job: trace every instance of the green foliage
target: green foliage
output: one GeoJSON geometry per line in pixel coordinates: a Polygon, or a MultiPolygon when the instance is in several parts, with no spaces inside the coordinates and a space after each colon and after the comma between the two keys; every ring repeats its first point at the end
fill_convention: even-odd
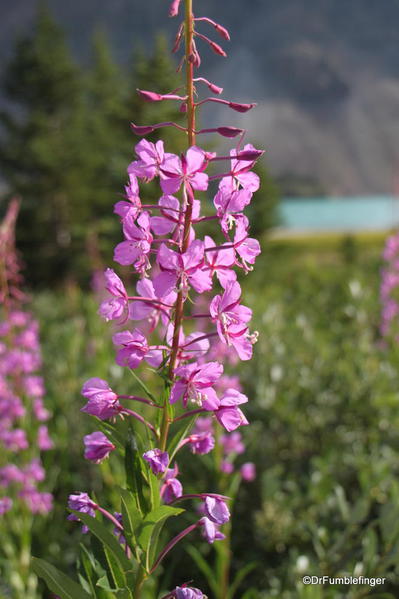
{"type": "MultiPolygon", "coordinates": [[[[244,408],[251,423],[251,434],[247,438],[248,451],[241,460],[255,462],[259,476],[254,483],[242,483],[233,513],[231,581],[252,561],[258,564],[237,587],[235,597],[254,599],[359,599],[364,596],[392,598],[398,596],[399,514],[398,420],[399,350],[395,344],[382,346],[378,334],[380,309],[378,301],[381,238],[370,237],[352,240],[350,261],[339,238],[320,239],[265,243],[264,256],[258,263],[244,302],[254,307],[255,327],[260,333],[253,364],[243,364],[242,373],[250,403],[244,408]],[[304,574],[336,576],[355,573],[388,578],[384,587],[304,586],[301,581],[304,574]]],[[[142,393],[134,379],[110,364],[111,343],[96,313],[96,300],[71,287],[63,296],[48,292],[35,297],[35,308],[41,322],[46,382],[54,415],[51,428],[58,445],[53,454],[46,456],[49,475],[54,484],[57,509],[51,517],[51,526],[35,528],[34,555],[42,555],[73,577],[73,563],[81,536],[78,525],[64,522],[67,492],[94,488],[97,496],[122,512],[125,526],[129,523],[126,539],[133,550],[131,559],[137,564],[146,557],[136,538],[143,534],[142,519],[132,490],[121,491],[116,480],[123,474],[123,459],[102,464],[98,469],[83,462],[81,436],[89,432],[90,419],[78,412],[83,404],[78,392],[84,380],[95,375],[108,379],[112,387],[142,393]],[[111,492],[107,494],[101,484],[103,476],[111,492]]],[[[165,559],[161,583],[143,590],[144,599],[154,599],[185,577],[206,591],[206,567],[201,575],[182,543],[165,559]]],[[[92,544],[81,557],[80,574],[88,583],[91,575],[98,599],[110,599],[106,559],[92,544]]],[[[209,480],[205,457],[196,459],[194,468],[190,452],[184,449],[178,455],[179,468],[192,476],[196,488],[216,490],[216,481],[209,480]]],[[[195,542],[199,555],[208,566],[214,563],[214,548],[195,542]]],[[[119,427],[106,424],[104,431],[124,453],[119,427]]],[[[147,468],[144,472],[146,509],[150,512],[151,493],[147,468]]],[[[167,521],[176,533],[182,529],[185,513],[167,521]]],[[[175,433],[177,443],[186,423],[181,421],[182,430],[175,433]]],[[[11,542],[2,536],[2,545],[11,542]]],[[[186,493],[194,489],[187,483],[186,493]]]]}
{"type": "Polygon", "coordinates": [[[45,580],[51,590],[63,599],[89,599],[90,595],[83,590],[76,582],[65,575],[56,568],[42,559],[36,558],[32,558],[33,569],[37,575],[45,580]]]}

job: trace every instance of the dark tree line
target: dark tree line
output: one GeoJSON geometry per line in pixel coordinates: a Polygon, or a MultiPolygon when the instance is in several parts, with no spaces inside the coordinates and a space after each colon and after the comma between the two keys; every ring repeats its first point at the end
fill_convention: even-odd
{"type": "MultiPolygon", "coordinates": [[[[72,58],[61,27],[55,21],[43,5],[39,10],[31,33],[18,40],[2,81],[2,91],[12,109],[0,113],[0,170],[8,191],[1,201],[0,210],[4,212],[7,198],[13,195],[21,196],[21,210],[17,232],[17,242],[24,258],[27,279],[32,285],[55,283],[70,277],[87,280],[93,267],[92,255],[111,255],[113,245],[119,240],[120,229],[111,209],[123,187],[126,177],[126,166],[133,158],[133,148],[137,140],[130,130],[129,122],[148,123],[173,120],[179,122],[183,118],[172,103],[149,104],[142,102],[135,92],[136,88],[153,89],[165,93],[180,85],[180,81],[164,37],[158,37],[150,56],[136,49],[127,68],[123,69],[114,62],[106,37],[100,30],[94,34],[92,42],[92,59],[89,69],[78,65],[72,58]]],[[[258,208],[260,229],[269,226],[275,199],[272,183],[264,191],[258,208]]],[[[180,133],[174,130],[162,130],[168,151],[177,151],[180,133]]],[[[161,134],[154,132],[153,141],[161,134]]]]}

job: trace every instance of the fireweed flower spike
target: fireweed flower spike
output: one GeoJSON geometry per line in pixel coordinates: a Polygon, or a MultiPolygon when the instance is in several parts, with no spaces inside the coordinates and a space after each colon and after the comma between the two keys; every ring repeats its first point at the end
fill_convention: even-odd
{"type": "MultiPolygon", "coordinates": [[[[118,537],[126,542],[126,558],[135,562],[126,564],[126,581],[134,570],[135,578],[126,588],[133,588],[133,598],[139,599],[143,584],[178,542],[198,530],[209,544],[224,539],[223,527],[231,516],[224,496],[199,490],[183,495],[184,472],[179,472],[174,456],[187,445],[195,456],[211,452],[223,429],[229,434],[248,422],[241,407],[248,401],[235,377],[222,374],[225,367],[251,358],[256,335],[248,330],[252,311],[241,303],[241,291],[235,269],[251,270],[260,251],[259,242],[249,237],[249,222],[245,212],[259,186],[259,177],[251,170],[262,153],[249,144],[241,147],[245,130],[228,124],[196,131],[196,112],[205,103],[221,103],[239,112],[245,112],[256,105],[200,95],[204,90],[219,95],[222,87],[194,74],[201,62],[199,51],[204,41],[217,55],[226,56],[224,49],[197,29],[210,26],[226,41],[230,39],[228,30],[206,17],[194,18],[192,0],[172,0],[169,15],[175,16],[185,7],[184,24],[179,26],[173,50],[184,46],[185,87],[163,95],[156,90],[137,90],[142,99],[151,102],[174,101],[181,105],[186,121],[185,126],[170,122],[139,125],[131,123],[131,130],[143,139],[138,142],[130,164],[124,198],[114,206],[121,223],[121,239],[114,251],[114,261],[137,275],[136,295],[130,295],[129,286],[110,268],[104,273],[109,297],[102,302],[99,312],[104,319],[124,324],[113,336],[118,366],[130,370],[144,397],[138,398],[130,388],[120,396],[102,378],[91,378],[83,386],[82,393],[87,403],[81,410],[97,418],[98,431],[85,437],[85,457],[97,463],[123,448],[123,435],[128,436],[123,450],[128,488],[121,491],[122,503],[111,510],[123,516],[116,517],[92,501],[86,493],[70,496],[70,507],[81,514],[82,521],[90,530],[91,516],[97,518],[92,533],[97,534],[102,515],[116,527],[118,537]],[[152,538],[164,538],[150,531],[183,510],[179,506],[200,498],[202,515],[199,520],[193,515],[190,524],[160,548],[152,547],[152,538]],[[172,126],[184,134],[188,143],[178,155],[170,153],[162,140],[152,143],[144,138],[156,130],[172,126]],[[197,144],[197,134],[211,132],[239,141],[228,156],[206,151],[197,144]],[[213,205],[207,196],[210,179],[218,183],[213,199],[214,215],[201,216],[201,200],[213,205]],[[148,181],[159,183],[159,197],[151,204],[142,204],[148,181]],[[207,220],[213,234],[200,238],[197,225],[207,220]],[[135,433],[136,421],[147,427],[145,441],[135,433]],[[135,401],[138,409],[145,410],[145,416],[126,407],[126,401],[135,401]],[[207,174],[210,163],[222,165],[220,173],[207,174]],[[163,391],[150,380],[149,371],[159,378],[163,391]]],[[[199,599],[204,594],[195,587],[180,585],[166,596],[177,599],[199,599]]],[[[220,452],[221,460],[230,465],[242,448],[236,435],[220,452]]],[[[242,477],[252,478],[247,465],[242,477]]],[[[74,512],[70,520],[79,519],[74,512]]]]}
{"type": "Polygon", "coordinates": [[[29,573],[29,579],[19,573],[30,570],[29,557],[33,522],[37,514],[46,514],[52,510],[52,494],[44,491],[45,473],[41,460],[42,452],[51,450],[54,445],[44,422],[50,419],[51,413],[45,406],[45,383],[39,373],[42,363],[38,324],[26,306],[28,298],[21,289],[23,283],[18,255],[15,245],[15,226],[20,203],[13,199],[0,226],[0,524],[2,544],[0,551],[0,562],[6,559],[7,567],[3,572],[2,582],[13,596],[32,596],[32,579],[29,573]],[[5,556],[2,551],[7,544],[14,549],[5,556]]]}

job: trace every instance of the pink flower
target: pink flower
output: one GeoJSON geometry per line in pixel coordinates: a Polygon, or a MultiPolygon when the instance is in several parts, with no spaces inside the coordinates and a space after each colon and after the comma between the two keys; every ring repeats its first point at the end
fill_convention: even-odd
{"type": "Polygon", "coordinates": [[[248,266],[247,262],[252,265],[255,263],[256,258],[261,252],[259,241],[253,238],[248,238],[248,220],[244,215],[240,218],[236,220],[236,229],[234,239],[234,249],[241,258],[243,267],[247,271],[252,270],[252,268],[248,266]]]}
{"type": "Polygon", "coordinates": [[[6,487],[13,483],[22,483],[24,480],[24,472],[14,464],[8,464],[1,468],[0,469],[0,486],[6,487]]]}
{"type": "MultiPolygon", "coordinates": [[[[140,160],[131,163],[128,167],[128,173],[148,181],[152,180],[154,177],[159,175],[159,171],[165,160],[164,146],[163,141],[157,141],[156,144],[146,141],[148,140],[143,139],[136,145],[135,150],[140,160]]],[[[166,156],[170,156],[167,153],[166,156]]]]}
{"type": "Polygon", "coordinates": [[[158,275],[153,280],[145,278],[138,281],[136,288],[138,295],[149,299],[153,299],[154,303],[147,301],[134,300],[130,305],[129,315],[132,320],[141,320],[145,319],[149,321],[151,330],[154,330],[160,317],[165,325],[168,322],[170,310],[176,299],[176,292],[163,285],[162,277],[158,275]]]}
{"type": "Polygon", "coordinates": [[[150,225],[153,232],[157,235],[163,235],[171,233],[180,221],[180,203],[178,199],[172,195],[163,195],[159,200],[158,205],[162,208],[160,212],[161,216],[152,216],[150,220],[150,225]]]}
{"type": "Polygon", "coordinates": [[[177,285],[187,293],[190,284],[199,294],[212,288],[212,280],[209,271],[203,270],[204,262],[204,244],[201,240],[196,240],[191,243],[186,252],[181,254],[170,249],[163,243],[158,252],[157,260],[163,272],[162,283],[164,287],[164,291],[174,289],[177,285]]]}
{"type": "Polygon", "coordinates": [[[147,461],[153,473],[156,474],[164,473],[168,466],[169,462],[169,458],[168,453],[161,450],[157,448],[155,448],[148,451],[143,454],[143,458],[147,461]]]}
{"type": "Polygon", "coordinates": [[[226,288],[223,295],[218,295],[214,297],[210,305],[210,312],[212,319],[216,324],[219,337],[223,342],[234,347],[241,360],[247,360],[251,358],[252,354],[252,344],[249,337],[247,324],[252,316],[252,311],[245,306],[240,305],[241,289],[238,282],[232,282],[227,284],[226,288]]]}
{"type": "Polygon", "coordinates": [[[198,454],[203,455],[208,453],[214,449],[215,443],[215,439],[213,435],[209,432],[203,432],[198,434],[192,434],[186,439],[189,445],[193,454],[198,454]]]}
{"type": "Polygon", "coordinates": [[[117,346],[121,346],[117,353],[116,359],[116,363],[121,366],[126,366],[133,369],[137,367],[149,352],[149,347],[146,338],[137,327],[133,332],[127,331],[117,333],[112,337],[113,343],[117,346]]]}
{"type": "Polygon", "coordinates": [[[43,402],[41,398],[38,398],[33,400],[33,411],[36,418],[40,421],[45,421],[49,419],[51,415],[49,411],[45,408],[43,402]]]}
{"type": "Polygon", "coordinates": [[[0,440],[3,444],[5,448],[11,451],[21,451],[27,449],[29,445],[26,433],[23,429],[17,428],[16,429],[0,431],[0,440]]]}
{"type": "Polygon", "coordinates": [[[83,385],[82,394],[89,401],[80,411],[96,416],[102,420],[113,418],[121,413],[123,409],[118,400],[118,396],[113,392],[106,381],[98,378],[91,378],[83,385]]]}
{"type": "Polygon", "coordinates": [[[40,461],[40,459],[36,458],[31,461],[30,463],[25,466],[23,471],[24,479],[24,483],[29,482],[42,482],[45,478],[45,472],[43,467],[40,461]]]}
{"type": "Polygon", "coordinates": [[[205,595],[198,588],[182,586],[183,587],[176,587],[173,596],[177,599],[204,599],[205,595]]]}
{"type": "MultiPolygon", "coordinates": [[[[245,189],[253,193],[259,189],[260,181],[258,175],[250,171],[256,161],[239,160],[234,157],[231,161],[231,168],[230,175],[222,179],[219,186],[220,189],[235,190],[241,188],[245,189]]],[[[257,151],[252,144],[246,144],[243,149],[242,152],[251,151],[257,151]]],[[[233,155],[237,154],[236,150],[231,150],[230,154],[233,155]]]]}
{"type": "Polygon", "coordinates": [[[143,212],[137,220],[137,225],[134,223],[132,218],[128,217],[125,219],[123,229],[126,240],[117,245],[114,252],[114,260],[122,265],[129,265],[133,264],[136,271],[143,275],[148,266],[148,261],[147,256],[151,249],[151,245],[153,238],[150,232],[150,217],[148,212],[143,212]]]}
{"type": "Polygon", "coordinates": [[[210,249],[217,246],[210,236],[206,235],[204,240],[205,244],[205,260],[206,258],[205,268],[209,268],[211,277],[215,274],[224,289],[228,283],[236,280],[236,274],[232,267],[235,263],[235,257],[234,248],[227,247],[232,244],[224,244],[218,249],[213,251],[210,249]]]}
{"type": "Polygon", "coordinates": [[[115,445],[109,441],[105,434],[99,431],[97,431],[85,436],[84,437],[84,444],[85,446],[84,457],[98,465],[100,463],[109,456],[110,452],[115,449],[115,445]]]}
{"type": "Polygon", "coordinates": [[[119,215],[121,217],[122,223],[128,216],[134,220],[136,219],[141,211],[141,202],[139,196],[139,189],[136,175],[130,174],[129,177],[129,184],[125,186],[125,192],[127,201],[123,200],[117,202],[114,206],[114,213],[119,215]]]}
{"type": "Polygon", "coordinates": [[[185,408],[189,401],[203,407],[208,410],[213,410],[220,404],[216,394],[212,386],[218,379],[223,371],[223,366],[216,362],[210,362],[202,365],[195,363],[179,367],[175,371],[175,375],[179,377],[172,387],[170,398],[170,403],[175,403],[181,399],[185,408]]]}
{"type": "Polygon", "coordinates": [[[53,506],[53,497],[51,493],[46,493],[40,492],[34,487],[26,487],[19,492],[19,496],[24,500],[29,510],[34,514],[38,513],[45,514],[51,511],[53,506]]]}
{"type": "Polygon", "coordinates": [[[54,444],[49,435],[47,426],[43,425],[41,425],[38,430],[38,435],[37,440],[38,446],[40,450],[45,451],[53,449],[54,445],[54,444]]]}
{"type": "Polygon", "coordinates": [[[179,480],[176,478],[178,474],[178,468],[176,464],[173,469],[168,469],[165,475],[163,484],[160,491],[160,495],[163,501],[168,504],[174,500],[182,496],[183,492],[183,487],[179,480]]]}
{"type": "Polygon", "coordinates": [[[223,435],[220,440],[222,446],[223,446],[224,453],[227,457],[231,454],[239,455],[245,451],[245,447],[242,441],[242,435],[238,432],[234,432],[228,435],[223,435]]]}
{"type": "Polygon", "coordinates": [[[223,473],[227,474],[231,474],[234,470],[234,467],[232,463],[231,462],[227,460],[223,460],[221,463],[220,469],[223,473]]]}
{"type": "MultiPolygon", "coordinates": [[[[98,508],[98,506],[95,502],[91,500],[87,493],[83,492],[77,494],[73,494],[69,496],[68,503],[68,507],[73,510],[83,513],[86,513],[93,517],[95,516],[95,512],[98,508]]],[[[74,514],[70,514],[66,519],[73,521],[79,521],[79,518],[74,514]]],[[[82,530],[83,533],[87,533],[89,529],[86,525],[83,525],[82,530]]]]}
{"type": "Polygon", "coordinates": [[[202,171],[207,167],[207,160],[205,152],[197,146],[192,146],[186,153],[186,155],[181,154],[181,158],[175,155],[169,155],[162,166],[161,171],[161,185],[162,189],[165,194],[172,194],[178,191],[183,183],[195,190],[206,190],[208,186],[208,175],[202,171]]]}
{"type": "Polygon", "coordinates": [[[256,465],[251,462],[246,462],[248,463],[245,463],[241,466],[240,471],[242,477],[244,481],[251,482],[256,478],[256,470],[255,466],[256,465]]]}
{"type": "Polygon", "coordinates": [[[246,206],[250,203],[252,196],[252,192],[247,189],[232,190],[227,187],[221,187],[216,195],[214,199],[214,204],[217,210],[217,215],[220,220],[221,227],[223,232],[226,236],[235,222],[235,217],[243,211],[246,206]]]}
{"type": "Polygon", "coordinates": [[[248,398],[243,394],[234,389],[228,389],[220,400],[219,406],[214,412],[219,423],[229,432],[233,431],[240,426],[249,424],[242,411],[238,406],[248,401],[248,398]]]}
{"type": "Polygon", "coordinates": [[[30,375],[26,377],[23,382],[26,394],[32,397],[39,398],[43,397],[45,393],[43,377],[35,375],[30,375]]]}
{"type": "Polygon", "coordinates": [[[0,516],[11,510],[12,508],[13,503],[11,498],[6,496],[1,498],[0,499],[0,516]]]}
{"type": "Polygon", "coordinates": [[[229,521],[230,517],[230,513],[228,508],[226,504],[223,499],[217,497],[211,496],[207,496],[205,500],[205,513],[207,517],[213,522],[220,525],[225,523],[229,521]]]}
{"type": "Polygon", "coordinates": [[[223,540],[226,536],[218,530],[217,525],[208,518],[204,516],[200,522],[203,528],[203,535],[207,541],[211,544],[216,540],[223,540]]]}
{"type": "Polygon", "coordinates": [[[128,306],[127,293],[124,285],[120,278],[112,269],[108,268],[104,273],[106,284],[106,290],[111,294],[112,298],[104,301],[101,303],[98,313],[107,321],[114,320],[120,318],[126,313],[128,306]]]}

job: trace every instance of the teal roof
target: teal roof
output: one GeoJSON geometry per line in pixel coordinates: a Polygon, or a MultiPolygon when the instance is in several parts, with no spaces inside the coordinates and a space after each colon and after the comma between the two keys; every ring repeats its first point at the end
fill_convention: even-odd
{"type": "Polygon", "coordinates": [[[351,197],[284,198],[280,203],[279,210],[279,221],[281,228],[293,230],[343,230],[380,230],[391,229],[399,224],[399,196],[353,196],[351,197]]]}

